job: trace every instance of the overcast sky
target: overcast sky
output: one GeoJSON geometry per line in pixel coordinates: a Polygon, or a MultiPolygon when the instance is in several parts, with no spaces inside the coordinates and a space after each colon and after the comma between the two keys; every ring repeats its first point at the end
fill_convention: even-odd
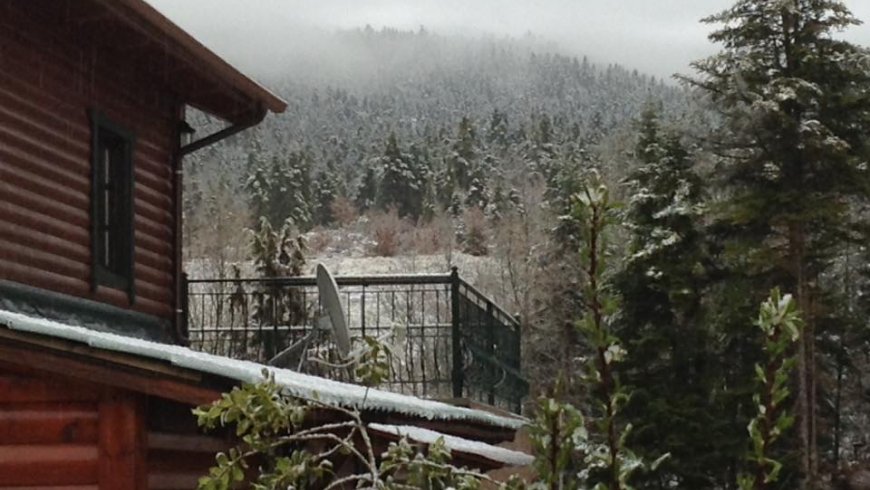
{"type": "MultiPolygon", "coordinates": [[[[269,50],[277,46],[286,48],[307,38],[293,35],[312,29],[352,28],[367,25],[415,29],[422,25],[432,31],[443,33],[451,32],[522,35],[529,32],[557,43],[564,49],[576,54],[585,54],[598,62],[614,62],[658,76],[669,76],[676,72],[687,73],[689,62],[716,51],[706,39],[708,27],[699,23],[699,19],[732,4],[732,0],[147,0],[175,22],[196,36],[208,46],[242,69],[255,72],[269,50]]],[[[845,0],[846,5],[862,20],[870,21],[870,0],[845,0]]],[[[851,30],[845,37],[870,47],[870,26],[862,25],[851,30]]]]}

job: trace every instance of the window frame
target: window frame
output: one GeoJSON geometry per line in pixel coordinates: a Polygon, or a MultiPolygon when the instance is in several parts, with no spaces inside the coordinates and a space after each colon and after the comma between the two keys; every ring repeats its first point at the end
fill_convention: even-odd
{"type": "Polygon", "coordinates": [[[126,291],[131,304],[135,303],[135,198],[134,133],[117,124],[98,111],[93,109],[89,113],[91,124],[91,204],[90,209],[91,231],[91,286],[94,293],[101,286],[126,291]],[[103,177],[106,172],[106,162],[104,158],[104,151],[110,144],[117,147],[108,150],[120,156],[120,167],[111,168],[110,181],[115,181],[113,199],[111,206],[106,201],[103,186],[103,177]],[[102,224],[107,208],[117,222],[115,230],[111,231],[112,237],[106,241],[102,224]],[[111,267],[102,260],[105,255],[107,245],[113,247],[115,267],[111,267]]]}

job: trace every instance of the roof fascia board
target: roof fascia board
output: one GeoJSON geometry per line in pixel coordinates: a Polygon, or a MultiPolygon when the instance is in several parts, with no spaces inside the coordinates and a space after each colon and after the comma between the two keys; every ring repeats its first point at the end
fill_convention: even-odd
{"type": "MultiPolygon", "coordinates": [[[[141,365],[137,366],[127,362],[122,362],[123,356],[116,358],[98,357],[84,351],[89,349],[64,350],[58,346],[35,343],[32,338],[14,338],[4,335],[0,340],[0,357],[10,363],[23,365],[40,371],[128,390],[192,405],[198,405],[210,403],[220,397],[221,390],[205,388],[192,381],[141,365]]],[[[21,334],[13,333],[16,337],[21,334]]]]}
{"type": "Polygon", "coordinates": [[[201,65],[220,81],[262,105],[271,112],[282,113],[287,108],[287,103],[253,80],[245,75],[178,26],[165,16],[142,0],[95,0],[114,13],[132,27],[168,49],[175,44],[185,56],[188,63],[201,65]],[[139,20],[145,21],[152,29],[146,29],[139,20]]]}

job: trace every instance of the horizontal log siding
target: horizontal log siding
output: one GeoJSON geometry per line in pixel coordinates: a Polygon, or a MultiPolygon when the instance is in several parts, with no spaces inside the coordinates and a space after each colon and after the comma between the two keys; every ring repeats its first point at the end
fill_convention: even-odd
{"type": "Polygon", "coordinates": [[[145,417],[146,399],[142,395],[41,372],[36,369],[0,361],[0,489],[20,490],[26,488],[53,490],[69,489],[118,490],[143,490],[147,488],[147,451],[145,417]]]}
{"type": "Polygon", "coordinates": [[[148,478],[148,489],[153,490],[188,490],[196,487],[199,478],[208,474],[208,470],[215,464],[215,457],[218,452],[227,452],[232,445],[227,438],[212,434],[205,434],[198,428],[195,418],[190,415],[190,406],[158,399],[151,397],[149,401],[150,417],[147,440],[148,478]]]}
{"type": "MultiPolygon", "coordinates": [[[[226,452],[229,448],[227,444],[219,447],[209,444],[210,440],[203,435],[198,438],[203,443],[201,448],[184,447],[176,449],[166,448],[150,448],[148,452],[148,489],[153,490],[188,490],[196,488],[199,478],[208,474],[210,468],[215,465],[215,457],[218,452],[226,452]]],[[[149,443],[155,435],[149,434],[149,443]]]]}
{"type": "Polygon", "coordinates": [[[99,481],[99,392],[91,386],[79,386],[66,380],[53,381],[38,377],[23,370],[12,370],[0,365],[0,488],[38,488],[47,490],[65,488],[96,488],[99,481]]]}
{"type": "Polygon", "coordinates": [[[127,308],[172,320],[174,283],[172,153],[176,136],[175,118],[179,109],[172,97],[135,70],[135,50],[116,52],[88,45],[87,28],[99,28],[98,24],[45,25],[23,11],[28,2],[1,2],[0,7],[0,278],[127,308]],[[124,292],[101,287],[93,294],[90,287],[90,216],[91,128],[87,110],[95,108],[119,125],[136,134],[134,157],[135,179],[135,277],[137,297],[132,307],[124,292]]]}

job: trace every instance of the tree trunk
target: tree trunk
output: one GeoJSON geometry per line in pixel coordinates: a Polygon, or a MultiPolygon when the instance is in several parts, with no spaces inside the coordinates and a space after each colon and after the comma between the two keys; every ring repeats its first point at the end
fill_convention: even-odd
{"type": "MultiPolygon", "coordinates": [[[[819,485],[818,422],[818,382],[815,334],[816,304],[816,295],[809,291],[807,291],[808,298],[810,303],[807,315],[810,320],[807,323],[807,327],[811,330],[807,336],[809,349],[808,367],[810,368],[808,373],[809,377],[808,384],[809,393],[810,421],[810,460],[811,465],[810,470],[811,482],[814,488],[819,485]]],[[[814,279],[813,284],[817,283],[814,279]]]]}
{"type": "Polygon", "coordinates": [[[800,488],[804,490],[815,490],[816,478],[818,464],[816,455],[815,378],[815,370],[814,321],[810,293],[807,283],[805,264],[805,252],[806,234],[802,223],[791,223],[789,227],[789,253],[797,303],[804,323],[804,328],[799,342],[798,363],[798,377],[797,415],[799,422],[801,469],[802,478],[800,488]]]}

